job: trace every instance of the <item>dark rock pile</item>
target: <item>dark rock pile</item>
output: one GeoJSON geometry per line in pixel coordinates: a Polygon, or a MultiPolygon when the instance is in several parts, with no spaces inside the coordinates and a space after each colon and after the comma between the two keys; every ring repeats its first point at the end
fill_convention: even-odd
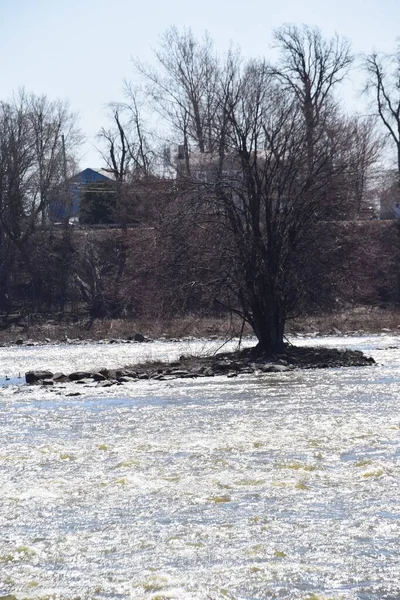
{"type": "Polygon", "coordinates": [[[211,377],[217,375],[224,375],[228,377],[234,377],[240,374],[265,373],[283,373],[298,368],[306,369],[315,368],[331,368],[365,366],[374,364],[374,358],[366,357],[361,351],[321,348],[313,348],[289,346],[280,354],[273,356],[256,355],[252,349],[206,357],[181,356],[179,361],[169,363],[155,362],[140,364],[114,369],[103,368],[95,371],[76,371],[67,375],[63,373],[53,373],[49,371],[30,371],[25,374],[26,384],[33,384],[52,385],[65,382],[86,383],[91,380],[104,387],[140,380],[147,379],[166,381],[182,378],[188,378],[211,377]]]}

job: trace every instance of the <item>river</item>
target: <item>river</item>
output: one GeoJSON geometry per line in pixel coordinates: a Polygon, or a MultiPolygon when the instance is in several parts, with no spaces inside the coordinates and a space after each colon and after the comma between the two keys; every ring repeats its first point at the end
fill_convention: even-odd
{"type": "Polygon", "coordinates": [[[0,391],[0,599],[68,600],[105,599],[260,600],[279,598],[314,600],[336,599],[389,600],[400,599],[400,336],[378,336],[301,339],[295,343],[357,348],[376,358],[377,367],[333,369],[162,382],[144,381],[106,388],[69,384],[46,388],[22,385],[17,375],[35,367],[68,372],[77,368],[114,367],[144,359],[174,359],[182,353],[210,350],[210,342],[45,346],[0,348],[0,375],[9,377],[0,391]]]}

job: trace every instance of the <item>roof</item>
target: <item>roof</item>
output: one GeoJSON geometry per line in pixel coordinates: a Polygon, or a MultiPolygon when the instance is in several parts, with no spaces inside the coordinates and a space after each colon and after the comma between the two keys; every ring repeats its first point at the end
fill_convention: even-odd
{"type": "Polygon", "coordinates": [[[116,179],[114,174],[111,170],[100,168],[92,168],[88,167],[80,171],[70,178],[70,181],[76,182],[80,184],[83,183],[90,183],[107,179],[113,181],[116,179]]]}
{"type": "Polygon", "coordinates": [[[101,175],[110,179],[114,180],[116,179],[114,173],[109,169],[99,168],[101,169],[91,168],[90,167],[91,170],[96,172],[101,175]]]}

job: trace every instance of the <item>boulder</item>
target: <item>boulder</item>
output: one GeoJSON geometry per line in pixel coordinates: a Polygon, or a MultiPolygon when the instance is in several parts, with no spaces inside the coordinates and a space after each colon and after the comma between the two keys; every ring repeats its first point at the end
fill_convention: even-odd
{"type": "Polygon", "coordinates": [[[145,342],[146,338],[142,334],[138,333],[136,333],[133,338],[135,342],[145,342]]]}
{"type": "Polygon", "coordinates": [[[91,378],[92,374],[91,372],[85,371],[79,371],[69,374],[69,380],[72,381],[76,381],[87,378],[91,378]]]}
{"type": "Polygon", "coordinates": [[[203,370],[203,375],[207,377],[211,377],[215,375],[214,371],[209,367],[208,367],[203,370]]]}
{"type": "MultiPolygon", "coordinates": [[[[180,369],[171,369],[169,373],[169,374],[174,375],[177,377],[183,377],[189,375],[189,371],[188,370],[180,369]]],[[[192,373],[191,374],[192,376],[192,373]]]]}
{"type": "Polygon", "coordinates": [[[51,379],[53,378],[53,373],[49,371],[43,370],[38,370],[34,371],[29,371],[25,373],[25,380],[27,384],[32,384],[42,380],[51,379]]]}
{"type": "Polygon", "coordinates": [[[137,373],[136,371],[129,370],[125,371],[125,377],[135,378],[133,379],[137,378],[137,373]]]}
{"type": "Polygon", "coordinates": [[[289,366],[278,364],[263,364],[265,365],[260,365],[259,368],[262,372],[267,373],[275,373],[286,372],[291,370],[289,366]]]}
{"type": "Polygon", "coordinates": [[[115,374],[115,378],[118,379],[122,377],[127,377],[128,375],[127,371],[124,369],[116,369],[115,374]]]}
{"type": "Polygon", "coordinates": [[[214,361],[213,367],[214,371],[225,373],[231,371],[234,366],[234,363],[229,360],[223,359],[215,362],[214,361]]]}
{"type": "Polygon", "coordinates": [[[53,381],[56,382],[60,383],[68,381],[69,378],[63,373],[61,372],[56,372],[53,377],[53,381]]]}
{"type": "Polygon", "coordinates": [[[103,381],[107,380],[107,377],[103,374],[99,372],[98,373],[94,373],[93,376],[92,376],[95,381],[100,382],[98,381],[103,381]]]}
{"type": "Polygon", "coordinates": [[[106,378],[109,378],[109,369],[108,369],[104,367],[98,370],[98,373],[102,375],[106,378]]]}

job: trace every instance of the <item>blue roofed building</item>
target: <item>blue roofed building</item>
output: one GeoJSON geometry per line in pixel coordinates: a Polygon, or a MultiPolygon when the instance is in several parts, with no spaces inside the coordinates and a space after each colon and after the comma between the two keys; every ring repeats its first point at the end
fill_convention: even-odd
{"type": "Polygon", "coordinates": [[[79,217],[80,201],[82,193],[89,190],[91,185],[106,183],[111,183],[116,180],[112,171],[105,169],[99,169],[87,168],[72,177],[68,180],[64,189],[59,189],[57,194],[49,208],[49,217],[52,222],[65,222],[67,218],[71,222],[77,221],[79,217]]]}

